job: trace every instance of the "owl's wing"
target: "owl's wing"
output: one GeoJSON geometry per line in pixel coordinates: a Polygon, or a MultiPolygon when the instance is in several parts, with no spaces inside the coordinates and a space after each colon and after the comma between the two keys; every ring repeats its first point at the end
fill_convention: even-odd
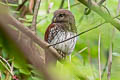
{"type": "Polygon", "coordinates": [[[58,25],[54,23],[52,24],[50,24],[47,29],[45,33],[45,37],[44,38],[46,42],[50,43],[61,29],[60,30],[60,25],[58,25]]]}

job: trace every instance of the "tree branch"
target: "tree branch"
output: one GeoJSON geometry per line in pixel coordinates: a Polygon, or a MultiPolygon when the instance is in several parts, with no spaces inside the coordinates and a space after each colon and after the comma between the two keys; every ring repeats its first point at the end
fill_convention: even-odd
{"type": "Polygon", "coordinates": [[[17,28],[19,30],[23,33],[30,38],[37,44],[42,48],[48,52],[50,54],[54,56],[54,58],[59,59],[63,58],[62,57],[62,56],[58,54],[56,50],[52,47],[48,48],[49,44],[39,38],[30,30],[17,20],[13,17],[8,14],[8,12],[7,7],[6,7],[2,5],[0,5],[0,7],[2,10],[0,12],[0,21],[5,23],[6,24],[10,24],[17,28]]]}
{"type": "MultiPolygon", "coordinates": [[[[37,19],[38,11],[40,6],[41,0],[36,0],[35,9],[34,7],[34,12],[32,21],[32,25],[31,25],[30,29],[36,36],[36,27],[37,19]]],[[[39,53],[39,51],[38,46],[37,48],[35,43],[34,45],[33,39],[32,41],[32,37],[29,41],[28,39],[28,46],[29,44],[31,48],[33,53],[39,53]]],[[[33,2],[34,5],[34,1],[35,0],[30,0],[31,4],[33,2]]],[[[29,5],[29,6],[33,6],[33,5],[29,5]]],[[[33,11],[32,9],[29,10],[33,11]]],[[[42,57],[43,57],[43,56],[42,55],[42,57]]]]}
{"type": "Polygon", "coordinates": [[[17,11],[19,11],[27,1],[28,0],[24,0],[22,3],[22,4],[19,5],[17,9],[17,11]]]}
{"type": "MultiPolygon", "coordinates": [[[[108,22],[114,26],[119,30],[120,30],[120,21],[118,19],[114,19],[113,21],[112,17],[113,16],[111,16],[105,11],[103,7],[101,7],[96,3],[93,1],[91,1],[91,5],[90,9],[97,13],[99,15],[104,19],[105,19],[106,22],[108,22]]],[[[89,7],[89,5],[88,0],[77,0],[86,6],[89,7]]]]}
{"type": "MultiPolygon", "coordinates": [[[[8,20],[12,22],[9,24],[13,23],[11,24],[15,26],[13,27],[15,27],[19,30],[25,34],[30,38],[42,48],[44,49],[48,49],[48,51],[52,53],[59,59],[61,59],[62,58],[53,47],[48,48],[48,46],[49,44],[39,38],[32,32],[26,27],[13,17],[12,16],[9,16],[7,17],[11,20],[8,20]]],[[[8,21],[8,23],[9,23],[9,22],[8,21]]]]}
{"type": "Polygon", "coordinates": [[[33,54],[31,50],[28,46],[22,38],[22,41],[17,40],[18,38],[18,34],[15,30],[15,29],[11,27],[15,26],[17,29],[24,33],[29,37],[31,38],[37,43],[45,50],[46,50],[52,55],[53,55],[58,58],[59,57],[60,59],[59,55],[55,49],[51,47],[52,48],[47,48],[47,47],[49,44],[44,41],[40,39],[26,27],[23,26],[25,25],[23,25],[18,21],[14,18],[10,16],[6,13],[6,14],[1,13],[1,10],[0,13],[0,35],[3,35],[1,36],[0,37],[2,37],[6,43],[6,41],[8,41],[12,47],[11,47],[14,51],[13,47],[14,48],[18,50],[14,50],[18,52],[15,54],[23,54],[26,58],[33,66],[37,68],[38,71],[42,72],[42,73],[44,76],[45,80],[57,80],[59,79],[54,79],[54,77],[49,73],[47,67],[49,66],[45,66],[41,59],[40,54],[34,53],[33,54]],[[13,26],[11,26],[12,24],[13,26]],[[6,38],[3,38],[4,37],[6,38]]]}
{"type": "Polygon", "coordinates": [[[34,13],[32,22],[32,26],[31,27],[32,31],[36,31],[36,22],[37,24],[36,20],[37,22],[37,17],[40,4],[41,0],[36,0],[36,4],[34,9],[34,13]]]}
{"type": "Polygon", "coordinates": [[[6,40],[4,41],[9,41],[10,44],[11,42],[10,46],[12,43],[12,46],[15,46],[11,48],[14,50],[18,49],[17,50],[17,54],[23,54],[28,61],[29,62],[40,72],[42,73],[45,79],[46,80],[57,80],[53,78],[55,77],[51,76],[51,75],[48,71],[47,66],[45,66],[41,59],[40,54],[34,53],[32,53],[31,49],[28,48],[27,43],[26,45],[24,40],[24,43],[22,40],[21,42],[17,40],[16,40],[18,36],[16,35],[16,31],[9,26],[8,27],[8,23],[7,25],[5,20],[4,22],[4,19],[1,19],[1,18],[5,17],[6,18],[5,19],[9,19],[7,18],[4,16],[2,16],[0,15],[0,34],[2,34],[2,36],[4,36],[6,40]]]}

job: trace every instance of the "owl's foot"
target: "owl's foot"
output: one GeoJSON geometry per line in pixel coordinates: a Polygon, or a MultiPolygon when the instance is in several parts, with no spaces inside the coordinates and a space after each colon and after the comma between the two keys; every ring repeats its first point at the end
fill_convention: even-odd
{"type": "Polygon", "coordinates": [[[62,59],[66,59],[66,53],[62,52],[64,51],[58,50],[57,51],[62,57],[62,59]]]}

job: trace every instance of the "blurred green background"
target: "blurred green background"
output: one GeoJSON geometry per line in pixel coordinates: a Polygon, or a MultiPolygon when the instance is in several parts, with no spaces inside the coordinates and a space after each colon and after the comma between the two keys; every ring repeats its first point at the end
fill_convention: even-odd
{"type": "MultiPolygon", "coordinates": [[[[78,37],[77,43],[74,51],[72,54],[72,62],[69,62],[69,59],[68,59],[63,63],[58,62],[56,67],[53,68],[55,69],[52,69],[51,73],[60,77],[61,79],[62,80],[99,80],[98,61],[98,44],[99,34],[101,34],[101,50],[100,48],[101,54],[100,52],[101,58],[101,72],[103,72],[104,68],[106,69],[102,77],[102,80],[107,80],[107,72],[108,67],[106,67],[106,65],[108,57],[111,40],[113,40],[113,48],[112,57],[113,55],[112,63],[111,76],[111,80],[119,80],[120,78],[120,33],[116,28],[114,32],[113,33],[114,26],[108,23],[104,24],[98,28],[90,31],[79,36],[78,37]],[[84,48],[87,47],[83,52],[79,54],[78,52],[84,48]],[[113,36],[111,35],[114,34],[113,36]]],[[[104,19],[99,16],[99,15],[92,11],[87,15],[84,14],[85,9],[86,7],[81,3],[80,3],[76,0],[70,0],[70,5],[71,5],[75,5],[73,6],[70,7],[70,11],[74,14],[76,22],[77,29],[78,33],[82,32],[95,26],[105,21],[104,20],[104,19]],[[73,4],[78,4],[76,5],[73,4]]],[[[53,16],[53,12],[59,8],[62,0],[42,0],[40,4],[40,6],[37,21],[37,34],[40,38],[44,39],[44,34],[46,29],[51,22],[53,16]],[[51,7],[48,14],[48,7],[51,6],[51,7]]],[[[16,64],[14,64],[14,73],[19,77],[24,76],[24,79],[27,80],[43,80],[42,76],[39,78],[35,75],[36,73],[33,68],[32,70],[29,69],[21,69],[19,66],[19,62],[16,64]]],[[[117,16],[119,13],[118,5],[120,5],[118,2],[118,0],[106,0],[103,5],[107,8],[112,16],[117,16]]],[[[16,9],[21,2],[21,0],[19,0],[18,4],[12,4],[8,6],[11,6],[10,10],[12,14],[17,14],[18,17],[20,13],[20,11],[16,11],[16,9]]],[[[31,23],[33,15],[27,14],[25,20],[26,22],[22,23],[26,26],[31,26],[31,23]]],[[[4,70],[6,69],[4,67],[1,63],[0,65],[0,78],[1,80],[5,80],[6,75],[5,74],[4,70]]],[[[11,61],[10,62],[11,64],[12,58],[8,56],[7,52],[3,49],[2,50],[1,56],[11,61]]],[[[63,8],[67,9],[68,2],[69,1],[65,0],[63,8]]],[[[29,1],[27,1],[27,3],[25,4],[26,8],[29,4],[29,1]]],[[[98,1],[99,3],[99,0],[95,0],[98,1]]],[[[11,78],[8,79],[11,80],[11,78]]]]}

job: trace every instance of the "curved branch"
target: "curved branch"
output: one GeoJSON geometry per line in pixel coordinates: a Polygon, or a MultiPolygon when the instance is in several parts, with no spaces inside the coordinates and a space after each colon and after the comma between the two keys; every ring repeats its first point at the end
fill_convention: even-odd
{"type": "MultiPolygon", "coordinates": [[[[17,52],[15,53],[20,55],[23,54],[28,61],[29,62],[40,72],[43,74],[45,80],[57,80],[53,78],[55,77],[51,76],[51,75],[48,71],[47,66],[45,66],[40,56],[40,54],[34,53],[32,53],[31,49],[30,49],[23,39],[19,41],[17,40],[18,36],[18,33],[12,28],[7,24],[6,25],[6,21],[4,20],[8,19],[6,20],[10,20],[8,18],[2,15],[2,17],[0,14],[0,32],[1,36],[0,37],[4,38],[2,39],[4,40],[10,44],[11,46],[9,48],[17,52]],[[5,19],[3,19],[4,17],[5,19]]],[[[21,56],[22,62],[24,58],[22,57],[24,56],[21,56]]],[[[9,46],[7,45],[3,44],[5,45],[3,46],[9,46]]],[[[10,50],[9,50],[10,52],[12,51],[10,50]]],[[[25,66],[24,63],[23,65],[25,66]]]]}
{"type": "Polygon", "coordinates": [[[49,44],[42,40],[37,37],[31,30],[26,27],[13,17],[9,15],[5,7],[4,7],[0,5],[0,9],[1,8],[6,11],[0,11],[0,33],[4,39],[10,43],[10,45],[12,45],[13,47],[10,48],[14,49],[12,48],[15,47],[13,48],[17,49],[17,54],[23,54],[26,58],[32,65],[38,69],[38,71],[42,72],[44,76],[45,80],[57,80],[59,79],[54,79],[54,77],[49,73],[47,67],[49,67],[45,65],[43,61],[42,63],[42,60],[40,54],[34,53],[33,54],[31,50],[28,46],[25,42],[27,42],[22,40],[22,41],[17,40],[18,38],[18,34],[15,29],[16,28],[11,28],[14,26],[15,27],[23,33],[27,35],[30,38],[42,48],[50,54],[54,56],[54,58],[60,59],[61,58],[62,58],[57,52],[54,48],[50,47],[50,48],[47,47],[49,44]],[[11,26],[12,24],[13,26],[11,26]]]}
{"type": "MultiPolygon", "coordinates": [[[[117,19],[112,19],[112,16],[109,15],[108,12],[105,11],[103,7],[101,7],[96,3],[93,1],[91,1],[91,4],[90,9],[97,13],[99,15],[104,19],[105,19],[106,22],[108,22],[114,26],[119,30],[120,30],[120,21],[117,19]]],[[[89,5],[88,0],[77,0],[86,6],[89,7],[89,5]]]]}
{"type": "Polygon", "coordinates": [[[14,25],[14,27],[15,27],[19,30],[25,34],[30,38],[42,48],[44,49],[48,49],[49,52],[54,54],[58,59],[61,59],[62,58],[53,47],[48,48],[49,44],[42,40],[38,37],[32,32],[30,31],[32,30],[30,30],[26,27],[13,17],[8,15],[9,16],[7,16],[9,20],[7,21],[11,21],[11,23],[9,22],[7,23],[14,25]]]}

